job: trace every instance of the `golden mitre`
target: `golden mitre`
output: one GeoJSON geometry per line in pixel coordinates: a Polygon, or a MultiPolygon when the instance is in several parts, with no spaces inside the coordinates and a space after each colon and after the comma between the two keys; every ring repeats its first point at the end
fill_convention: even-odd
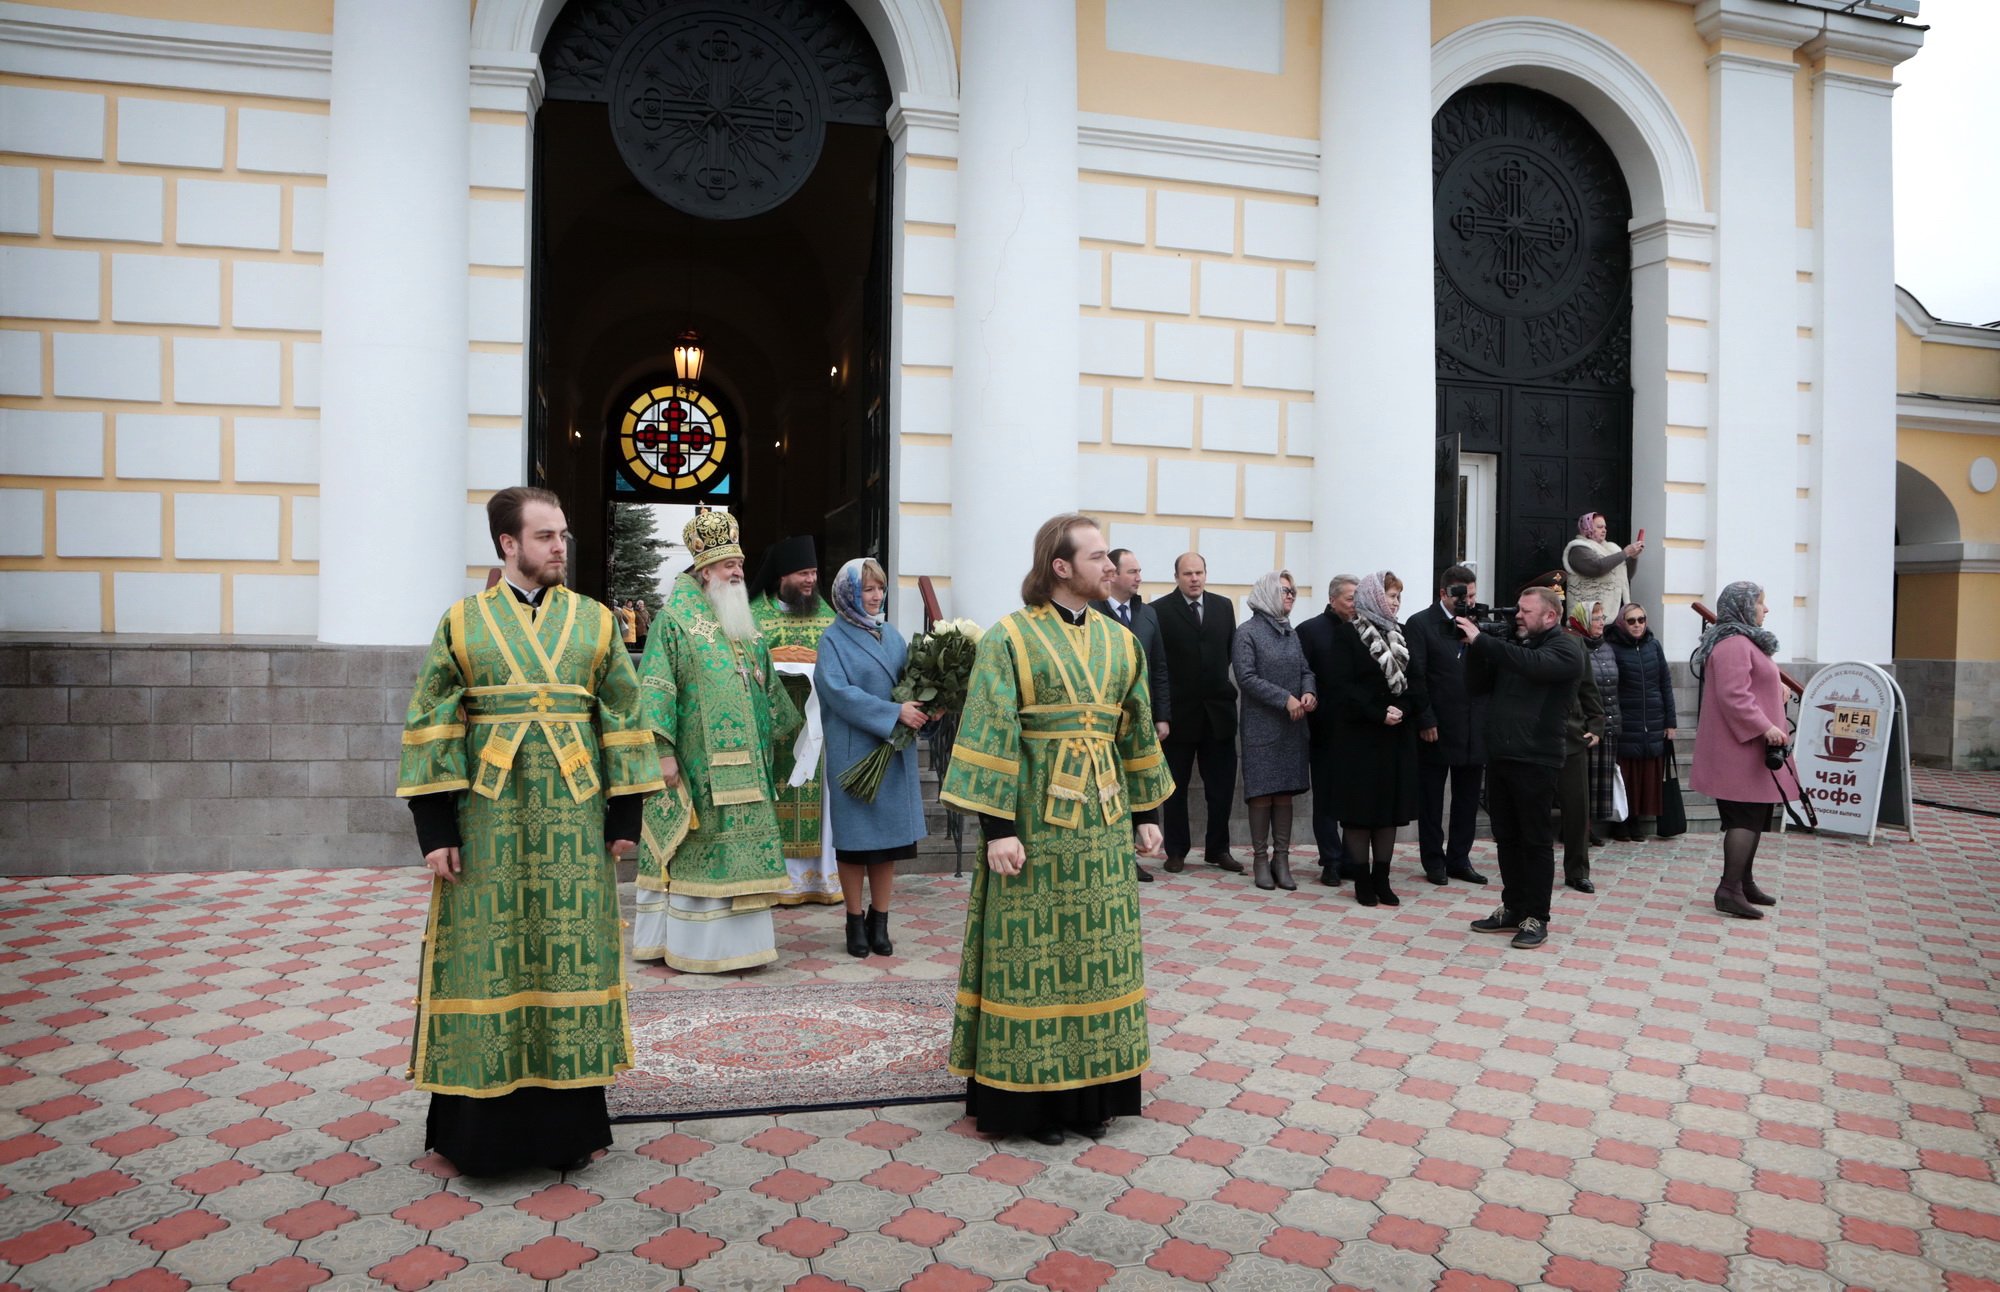
{"type": "Polygon", "coordinates": [[[693,568],[697,570],[726,559],[743,557],[744,553],[739,544],[739,526],[734,516],[722,510],[705,510],[697,513],[683,529],[683,542],[693,559],[693,568]]]}

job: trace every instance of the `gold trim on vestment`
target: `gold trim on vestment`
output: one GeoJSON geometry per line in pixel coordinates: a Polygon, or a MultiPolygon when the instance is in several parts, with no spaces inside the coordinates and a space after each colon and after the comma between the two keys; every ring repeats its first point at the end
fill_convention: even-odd
{"type": "MultiPolygon", "coordinates": [[[[613,1085],[616,1080],[616,1074],[631,1069],[634,1065],[629,1061],[613,1064],[611,1075],[590,1078],[554,1079],[535,1077],[520,1078],[503,1086],[488,1088],[477,1088],[427,1083],[420,1080],[412,1082],[415,1089],[429,1092],[479,1098],[491,1098],[506,1095],[525,1087],[532,1087],[562,1090],[613,1085]]],[[[630,1040],[628,1027],[628,1054],[630,1040]]]]}
{"type": "Polygon", "coordinates": [[[609,607],[598,602],[601,617],[599,641],[594,655],[590,676],[594,685],[599,681],[605,657],[611,642],[616,639],[623,646],[623,637],[614,621],[615,617],[609,607]]]}
{"type": "Polygon", "coordinates": [[[748,895],[768,895],[773,897],[782,890],[771,885],[789,884],[789,876],[778,878],[762,878],[715,884],[674,880],[666,891],[676,895],[706,898],[738,897],[748,895]]]}
{"type": "Polygon", "coordinates": [[[1001,1017],[1028,1020],[1050,1018],[1080,1018],[1120,1010],[1144,1001],[1148,990],[1143,986],[1124,995],[1103,1001],[1069,1005],[1031,1006],[1015,1006],[989,1000],[960,988],[955,999],[957,1004],[1001,1017]]]}
{"type": "MultiPolygon", "coordinates": [[[[940,801],[959,807],[969,812],[995,817],[1011,821],[1016,819],[1014,809],[996,804],[972,800],[952,791],[940,791],[940,801]]],[[[962,757],[964,751],[959,751],[954,757],[962,757]]]]}
{"type": "Polygon", "coordinates": [[[1169,776],[1166,791],[1153,800],[1141,802],[1134,802],[1130,804],[1130,810],[1136,813],[1150,811],[1161,806],[1172,796],[1174,786],[1169,776]]]}
{"type": "Polygon", "coordinates": [[[464,723],[451,723],[406,730],[401,735],[402,744],[406,746],[415,746],[434,742],[439,740],[461,738],[465,735],[464,723]]]}
{"type": "Polygon", "coordinates": [[[719,767],[734,766],[748,766],[752,764],[752,753],[747,750],[724,750],[711,755],[711,766],[719,767]]]}
{"type": "Polygon", "coordinates": [[[1020,633],[1014,615],[1001,618],[999,625],[1008,637],[1014,648],[1018,694],[1017,701],[1020,706],[1032,706],[1037,702],[1032,673],[1024,640],[1020,633]]]}
{"type": "Polygon", "coordinates": [[[663,778],[656,777],[650,781],[625,785],[618,785],[606,790],[606,799],[636,794],[648,794],[666,789],[663,778]]]}
{"type": "Polygon", "coordinates": [[[552,722],[575,724],[591,722],[593,715],[589,713],[561,712],[538,713],[512,713],[506,714],[476,713],[467,717],[466,722],[471,725],[536,724],[552,722]]]}
{"type": "Polygon", "coordinates": [[[462,681],[468,682],[473,675],[469,659],[465,627],[465,609],[466,599],[462,598],[453,604],[448,614],[452,652],[458,664],[462,681]]]}
{"type": "Polygon", "coordinates": [[[1156,751],[1152,754],[1143,756],[1139,758],[1122,760],[1123,769],[1128,772],[1139,772],[1148,770],[1159,765],[1164,761],[1162,753],[1156,751]]]}
{"type": "Polygon", "coordinates": [[[488,1015],[502,1013],[519,1008],[569,1009],[599,1006],[625,999],[628,991],[623,981],[610,988],[597,991],[571,993],[539,991],[518,992],[505,997],[487,999],[465,998],[430,998],[424,1007],[428,1013],[440,1015],[488,1015]]]}
{"type": "Polygon", "coordinates": [[[761,785],[716,791],[711,794],[711,801],[719,806],[748,804],[766,801],[767,795],[761,785]]]}
{"type": "Polygon", "coordinates": [[[594,699],[594,693],[589,689],[578,685],[563,683],[533,683],[525,682],[517,683],[475,686],[465,688],[463,694],[470,696],[545,693],[577,695],[594,699]]]}
{"type": "Polygon", "coordinates": [[[1086,1086],[1109,1086],[1114,1082],[1124,1082],[1152,1067],[1152,1055],[1144,1062],[1129,1072],[1113,1072],[1108,1076],[1083,1076],[1072,1082],[998,1082],[980,1075],[974,1068],[961,1068],[956,1064],[944,1064],[944,1070],[955,1076],[968,1076],[983,1086],[991,1086],[996,1090],[1023,1090],[1033,1095],[1042,1090],[1081,1090],[1086,1086]]]}
{"type": "MultiPolygon", "coordinates": [[[[669,967],[682,972],[701,973],[714,973],[758,966],[774,962],[778,957],[775,947],[768,951],[755,953],[748,956],[709,961],[678,956],[660,947],[658,957],[669,967]]],[[[650,959],[655,957],[640,951],[640,958],[650,959]]]]}
{"type": "Polygon", "coordinates": [[[654,744],[654,734],[649,728],[639,730],[606,732],[600,735],[599,742],[601,748],[635,747],[654,744]]]}
{"type": "Polygon", "coordinates": [[[975,766],[1002,773],[1018,774],[1020,767],[1018,760],[1012,761],[1005,760],[970,747],[960,745],[955,747],[952,753],[953,760],[963,760],[975,766]]]}
{"type": "Polygon", "coordinates": [[[413,786],[399,786],[395,795],[400,798],[411,798],[437,792],[452,792],[468,790],[470,786],[469,780],[464,778],[456,779],[413,786]]]}

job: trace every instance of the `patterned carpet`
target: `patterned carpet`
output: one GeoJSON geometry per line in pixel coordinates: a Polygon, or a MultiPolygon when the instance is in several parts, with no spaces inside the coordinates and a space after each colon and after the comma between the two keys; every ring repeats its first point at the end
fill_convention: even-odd
{"type": "Polygon", "coordinates": [[[694,993],[668,989],[636,993],[630,1001],[636,1063],[608,1093],[613,1118],[655,1120],[891,1105],[964,1097],[964,1081],[946,1072],[955,983],[911,982],[885,978],[869,983],[786,987],[744,986],[728,991],[694,993]]]}
{"type": "MultiPolygon", "coordinates": [[[[2000,991],[2000,857],[1987,819],[1919,808],[1919,840],[1769,839],[1758,873],[1783,904],[1757,924],[1713,912],[1714,836],[1604,850],[1595,898],[1559,891],[1550,946],[1526,953],[1464,930],[1494,902],[1494,889],[1428,887],[1399,861],[1400,909],[1367,909],[1318,886],[1271,894],[1202,866],[1144,888],[1155,1047],[1145,1110],[1096,1143],[985,1142],[951,1103],[617,1126],[615,1149],[583,1172],[468,1182],[421,1148],[424,1100],[402,1081],[425,889],[417,869],[11,880],[0,885],[0,1286],[38,1289],[635,1289],[1163,1289],[1813,1289],[1852,1286],[1907,1292],[2000,1290],[2000,991]]],[[[951,979],[963,916],[963,884],[913,876],[897,900],[898,958],[848,960],[835,910],[780,913],[781,962],[745,979],[757,985],[951,979]]],[[[740,991],[732,980],[678,980],[683,991],[740,991]]],[[[644,968],[634,985],[662,985],[672,975],[644,968]]]]}

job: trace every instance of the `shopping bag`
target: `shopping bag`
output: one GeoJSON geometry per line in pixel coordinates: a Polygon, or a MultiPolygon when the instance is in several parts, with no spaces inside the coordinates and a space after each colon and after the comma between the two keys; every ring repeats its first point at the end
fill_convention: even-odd
{"type": "Polygon", "coordinates": [[[1677,754],[1670,741],[1668,747],[1669,771],[1662,787],[1662,805],[1656,828],[1657,836],[1671,839],[1687,832],[1687,822],[1678,768],[1677,754]]]}

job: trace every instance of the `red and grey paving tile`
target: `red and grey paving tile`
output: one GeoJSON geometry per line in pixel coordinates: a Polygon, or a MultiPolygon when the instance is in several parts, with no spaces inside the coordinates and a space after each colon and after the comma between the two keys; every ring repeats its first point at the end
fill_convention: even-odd
{"type": "MultiPolygon", "coordinates": [[[[948,1104],[618,1126],[616,1147],[585,1171],[469,1181],[422,1148],[424,1097],[402,1080],[425,889],[417,869],[0,880],[0,1287],[43,1289],[727,1289],[1561,1288],[2000,1289],[2000,900],[2000,856],[1987,818],[1920,808],[1918,841],[1769,837],[1758,875],[1782,900],[1765,922],[1729,921],[1713,912],[1714,836],[1609,846],[1595,858],[1596,896],[1560,891],[1550,945],[1530,953],[1466,932],[1498,888],[1431,887],[1400,864],[1401,908],[1361,909],[1341,889],[1267,893],[1201,865],[1144,888],[1155,1048],[1145,1116],[1118,1122],[1101,1142],[986,1142],[948,1104]]],[[[963,881],[914,875],[900,884],[896,958],[847,959],[838,914],[821,907],[780,913],[781,963],[750,975],[695,979],[639,968],[634,983],[685,989],[953,976],[962,921],[963,881]]],[[[1995,802],[2000,778],[1920,783],[1921,797],[1995,802]]]]}

